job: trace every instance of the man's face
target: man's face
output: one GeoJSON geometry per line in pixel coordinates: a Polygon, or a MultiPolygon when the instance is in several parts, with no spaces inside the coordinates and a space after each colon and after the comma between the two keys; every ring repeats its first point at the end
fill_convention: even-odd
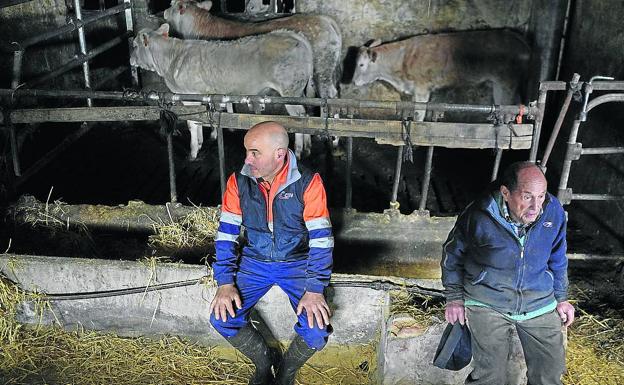
{"type": "Polygon", "coordinates": [[[257,132],[249,132],[244,139],[244,146],[246,150],[246,155],[245,162],[249,167],[252,174],[255,178],[262,178],[271,182],[284,163],[284,159],[286,150],[279,148],[268,140],[268,136],[257,132]]]}
{"type": "Polygon", "coordinates": [[[539,216],[546,196],[547,186],[547,182],[541,171],[535,167],[521,169],[518,175],[518,183],[515,190],[511,191],[505,186],[501,186],[500,190],[504,199],[507,203],[512,217],[516,222],[524,224],[529,224],[535,221],[539,216]]]}

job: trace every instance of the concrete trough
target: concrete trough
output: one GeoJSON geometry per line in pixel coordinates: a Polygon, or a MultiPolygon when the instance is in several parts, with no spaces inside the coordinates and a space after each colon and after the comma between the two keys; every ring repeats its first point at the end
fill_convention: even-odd
{"type": "MultiPolygon", "coordinates": [[[[372,369],[371,383],[387,385],[462,384],[470,368],[455,372],[438,369],[431,364],[440,337],[445,326],[442,320],[433,320],[433,325],[427,328],[409,328],[409,317],[389,314],[391,298],[387,285],[383,290],[361,284],[380,282],[381,277],[334,274],[328,296],[333,311],[332,324],[334,331],[326,348],[312,358],[311,364],[321,366],[361,365],[373,355],[374,362],[366,362],[372,369]]],[[[177,335],[204,345],[216,347],[220,353],[230,357],[234,353],[227,343],[209,324],[208,306],[216,288],[206,284],[196,283],[182,287],[89,299],[53,300],[41,319],[46,325],[57,321],[67,330],[74,330],[78,327],[132,337],[147,336],[177,335]]],[[[153,266],[140,262],[2,254],[0,258],[0,273],[15,282],[25,290],[42,292],[51,295],[62,293],[92,293],[185,281],[195,281],[207,274],[204,266],[176,264],[157,264],[153,266]]],[[[285,294],[275,286],[260,302],[253,317],[262,332],[270,342],[286,343],[295,335],[292,327],[296,319],[285,294]]],[[[517,343],[515,350],[510,353],[509,384],[525,384],[521,352],[517,343]]],[[[40,320],[32,305],[24,304],[19,321],[26,324],[37,324],[40,320]]],[[[432,280],[418,280],[419,284],[439,287],[439,282],[432,280]]],[[[398,278],[388,278],[397,285],[414,283],[398,278]]]]}

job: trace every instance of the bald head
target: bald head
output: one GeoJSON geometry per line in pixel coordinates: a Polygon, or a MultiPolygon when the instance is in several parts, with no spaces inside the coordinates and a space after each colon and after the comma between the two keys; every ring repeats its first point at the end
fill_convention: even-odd
{"type": "Polygon", "coordinates": [[[504,174],[500,191],[509,208],[510,214],[516,223],[529,224],[535,221],[541,213],[543,204],[545,200],[547,192],[547,181],[541,169],[531,162],[517,162],[508,167],[504,174]]]}
{"type": "Polygon", "coordinates": [[[277,173],[285,163],[288,157],[288,135],[284,127],[278,123],[269,121],[260,123],[250,128],[244,138],[244,144],[246,151],[246,155],[245,162],[253,176],[271,182],[277,173]]]}
{"type": "Polygon", "coordinates": [[[259,123],[250,128],[245,136],[258,140],[270,146],[274,149],[287,149],[289,142],[288,133],[282,125],[276,122],[270,121],[259,123]]]}

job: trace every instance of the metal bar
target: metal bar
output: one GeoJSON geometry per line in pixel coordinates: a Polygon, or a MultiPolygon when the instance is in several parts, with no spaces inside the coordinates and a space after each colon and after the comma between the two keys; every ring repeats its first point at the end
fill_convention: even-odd
{"type": "Polygon", "coordinates": [[[220,185],[221,193],[221,197],[223,197],[225,190],[226,186],[225,165],[225,155],[224,146],[223,129],[220,123],[220,119],[221,113],[219,113],[217,128],[217,142],[218,146],[219,166],[220,185]]]}
{"type": "Polygon", "coordinates": [[[554,127],[548,142],[542,159],[541,166],[544,169],[546,169],[548,160],[555,143],[557,137],[572,99],[574,93],[580,79],[580,74],[574,73],[567,91],[565,99],[554,127]]]}
{"type": "Polygon", "coordinates": [[[21,171],[17,143],[15,127],[13,124],[9,123],[4,123],[9,129],[11,152],[13,167],[14,175],[18,177],[21,176],[21,171]]]}
{"type": "Polygon", "coordinates": [[[51,150],[25,171],[21,177],[16,180],[16,188],[20,186],[25,182],[33,175],[55,158],[59,154],[89,131],[90,127],[87,123],[83,123],[80,129],[65,138],[61,143],[51,150]]]}
{"type": "MultiPolygon", "coordinates": [[[[596,81],[592,83],[593,91],[613,91],[624,90],[624,81],[596,81]]],[[[567,88],[567,83],[562,81],[546,81],[540,83],[540,90],[549,91],[565,91],[567,88]]]]}
{"type": "Polygon", "coordinates": [[[87,17],[81,21],[72,19],[66,25],[55,30],[44,33],[40,35],[29,38],[17,44],[17,49],[23,50],[30,46],[34,45],[38,43],[75,30],[80,27],[87,25],[99,20],[119,13],[130,8],[129,4],[124,3],[101,12],[98,12],[96,15],[87,17]]]}
{"type": "Polygon", "coordinates": [[[346,187],[345,206],[348,210],[352,208],[352,174],[353,152],[353,137],[347,137],[347,150],[346,173],[346,187]]]}
{"type": "Polygon", "coordinates": [[[624,196],[618,196],[606,194],[572,194],[572,200],[580,200],[603,201],[609,201],[624,200],[624,196]]]}
{"type": "Polygon", "coordinates": [[[597,148],[583,148],[581,151],[581,155],[592,155],[613,154],[620,154],[624,153],[624,147],[599,147],[597,148]]]}
{"type": "Polygon", "coordinates": [[[174,159],[173,148],[172,133],[167,133],[167,148],[168,162],[169,176],[170,198],[172,203],[177,203],[176,177],[174,159]]]}
{"type": "MultiPolygon", "coordinates": [[[[31,88],[35,85],[42,83],[71,70],[76,67],[100,54],[124,41],[131,33],[127,32],[122,35],[111,40],[94,49],[85,55],[81,55],[45,75],[30,81],[23,85],[19,90],[31,88]]],[[[84,91],[87,95],[93,91],[84,91]]]]}
{"type": "Polygon", "coordinates": [[[494,163],[491,177],[491,181],[497,180],[496,179],[498,174],[501,161],[502,157],[503,149],[501,148],[497,148],[496,150],[496,154],[494,163]]]}
{"type": "MultiPolygon", "coordinates": [[[[588,103],[586,110],[588,112],[599,105],[610,102],[624,102],[624,94],[619,94],[611,93],[594,98],[591,102],[588,103]]],[[[595,86],[593,86],[593,89],[596,90],[595,86]]]]}
{"type": "Polygon", "coordinates": [[[421,188],[421,198],[419,204],[419,210],[421,211],[426,209],[426,204],[430,183],[430,179],[432,168],[432,161],[434,149],[434,146],[429,146],[427,149],[426,159],[425,166],[425,172],[421,188]]]}
{"type": "Polygon", "coordinates": [[[545,106],[547,96],[547,92],[541,89],[541,85],[538,96],[537,107],[537,112],[535,115],[535,120],[532,141],[529,158],[529,162],[530,161],[535,163],[537,158],[537,152],[539,145],[539,139],[541,131],[541,127],[543,122],[545,106]]]}
{"type": "Polygon", "coordinates": [[[16,5],[33,1],[34,0],[3,0],[0,5],[0,9],[16,5]]]}
{"type": "Polygon", "coordinates": [[[402,145],[397,147],[397,155],[395,169],[395,173],[392,191],[391,202],[391,206],[392,208],[392,203],[396,203],[398,194],[398,188],[400,180],[402,163],[402,160],[404,145],[402,145]]]}
{"type": "Polygon", "coordinates": [[[562,168],[561,177],[559,185],[558,199],[562,200],[564,198],[563,195],[567,187],[571,166],[573,160],[573,156],[570,144],[575,144],[578,133],[579,127],[582,121],[578,120],[575,120],[569,137],[568,144],[568,149],[567,149],[562,168]]]}
{"type": "Polygon", "coordinates": [[[21,79],[22,65],[24,53],[24,50],[14,50],[13,71],[13,75],[12,79],[11,88],[14,89],[18,87],[21,79]]]}
{"type": "MultiPolygon", "coordinates": [[[[134,33],[134,26],[133,22],[132,13],[131,0],[124,0],[124,4],[126,7],[125,13],[125,17],[126,27],[127,31],[131,33],[131,35],[128,39],[128,45],[129,53],[132,54],[132,41],[134,33]]],[[[138,87],[139,83],[138,72],[137,67],[130,66],[132,83],[133,87],[138,87]]]]}
{"type": "MultiPolygon", "coordinates": [[[[534,115],[540,111],[535,107],[521,107],[517,105],[481,105],[415,102],[403,101],[383,101],[348,99],[333,99],[294,97],[281,97],[249,95],[201,94],[178,94],[167,92],[144,94],[140,93],[112,92],[72,90],[57,90],[29,89],[32,87],[24,87],[15,91],[15,96],[82,98],[86,96],[96,99],[131,100],[144,100],[172,102],[185,101],[198,101],[203,104],[232,103],[285,104],[297,104],[320,107],[326,105],[337,108],[373,108],[388,109],[396,111],[415,109],[421,110],[425,109],[439,111],[458,111],[480,113],[491,113],[497,110],[501,113],[517,115],[521,113],[534,115]]],[[[9,89],[0,89],[0,95],[10,95],[14,91],[9,89]]]]}
{"type": "MultiPolygon", "coordinates": [[[[84,33],[84,29],[81,25],[77,29],[78,33],[80,53],[84,56],[87,52],[85,35],[84,33]]],[[[87,60],[82,63],[83,71],[83,75],[85,83],[85,88],[90,89],[91,87],[89,69],[89,64],[87,60]]],[[[82,15],[80,3],[80,0],[74,0],[74,6],[77,20],[82,21],[82,15]]],[[[92,99],[87,97],[87,106],[92,108],[92,99]]]]}

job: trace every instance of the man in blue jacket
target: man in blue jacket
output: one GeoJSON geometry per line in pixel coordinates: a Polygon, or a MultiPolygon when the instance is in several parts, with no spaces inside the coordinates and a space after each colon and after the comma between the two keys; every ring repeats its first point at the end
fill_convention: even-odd
{"type": "Polygon", "coordinates": [[[446,319],[450,324],[467,322],[471,332],[474,369],[466,380],[467,384],[501,385],[506,383],[506,364],[510,347],[508,336],[514,327],[517,332],[524,352],[527,368],[528,383],[534,385],[550,385],[561,384],[561,377],[565,369],[565,356],[561,326],[568,326],[574,321],[574,308],[567,300],[566,216],[562,207],[556,198],[547,192],[547,182],[540,168],[530,162],[518,162],[511,165],[503,175],[500,188],[471,203],[458,218],[443,247],[442,278],[447,303],[445,313],[446,319]]]}
{"type": "Polygon", "coordinates": [[[288,135],[284,127],[275,122],[263,122],[252,127],[244,137],[246,153],[245,164],[240,172],[231,175],[224,194],[219,227],[216,239],[216,262],[212,265],[218,288],[210,307],[212,325],[232,345],[251,360],[255,366],[255,373],[248,384],[266,384],[293,385],[298,369],[317,351],[323,348],[331,331],[329,320],[331,313],[324,296],[324,290],[329,283],[332,267],[332,252],[334,243],[324,187],[319,174],[310,172],[298,166],[293,152],[288,149],[288,135]],[[271,369],[276,363],[276,358],[261,335],[249,322],[250,311],[260,299],[274,285],[279,286],[288,296],[298,320],[294,326],[297,335],[282,358],[274,379],[271,369]],[[246,239],[239,258],[236,252],[239,235],[246,239]]]}

